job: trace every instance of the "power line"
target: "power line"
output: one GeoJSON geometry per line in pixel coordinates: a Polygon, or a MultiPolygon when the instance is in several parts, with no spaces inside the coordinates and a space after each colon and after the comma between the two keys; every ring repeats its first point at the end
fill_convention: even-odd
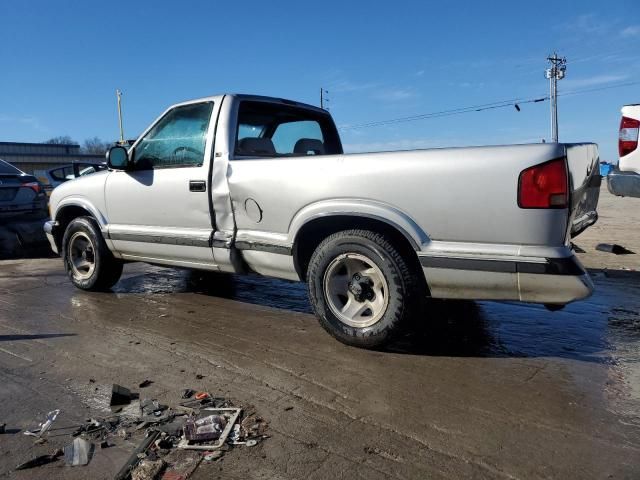
{"type": "MultiPolygon", "coordinates": [[[[387,125],[448,116],[456,115],[473,112],[478,112],[500,108],[513,107],[531,103],[538,103],[550,100],[548,95],[527,99],[519,98],[463,107],[409,116],[351,125],[344,125],[337,128],[340,130],[349,130],[387,125]]],[[[576,95],[598,91],[626,87],[640,84],[640,81],[633,81],[620,84],[576,90],[560,93],[557,96],[565,96],[576,95]]]]}

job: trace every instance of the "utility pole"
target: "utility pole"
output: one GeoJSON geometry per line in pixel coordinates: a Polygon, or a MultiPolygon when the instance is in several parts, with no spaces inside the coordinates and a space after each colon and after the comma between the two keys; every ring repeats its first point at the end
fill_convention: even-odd
{"type": "Polygon", "coordinates": [[[119,143],[120,145],[124,145],[125,144],[123,128],[122,114],[121,105],[121,99],[122,93],[118,88],[116,91],[117,100],[118,116],[119,121],[120,139],[119,143]]]}
{"type": "Polygon", "coordinates": [[[557,97],[558,93],[557,86],[557,81],[562,79],[565,77],[566,69],[566,58],[560,58],[555,51],[553,55],[547,58],[551,65],[545,72],[545,77],[550,80],[550,98],[551,120],[552,141],[556,143],[558,142],[558,129],[557,106],[557,97]]]}
{"type": "Polygon", "coordinates": [[[328,91],[321,87],[320,90],[320,108],[328,110],[328,107],[325,107],[325,104],[329,103],[329,99],[327,97],[329,93],[328,91]]]}

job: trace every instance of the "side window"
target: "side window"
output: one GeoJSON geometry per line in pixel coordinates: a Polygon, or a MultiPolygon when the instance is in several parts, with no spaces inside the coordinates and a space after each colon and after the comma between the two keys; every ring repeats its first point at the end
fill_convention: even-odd
{"type": "Polygon", "coordinates": [[[320,126],[317,121],[309,120],[282,123],[278,125],[272,137],[276,152],[280,154],[311,155],[320,155],[325,153],[323,136],[320,126]]]}
{"type": "Polygon", "coordinates": [[[138,169],[148,169],[156,167],[196,166],[203,165],[206,136],[214,103],[208,102],[177,107],[166,114],[145,136],[136,146],[134,154],[134,161],[138,169]]]}

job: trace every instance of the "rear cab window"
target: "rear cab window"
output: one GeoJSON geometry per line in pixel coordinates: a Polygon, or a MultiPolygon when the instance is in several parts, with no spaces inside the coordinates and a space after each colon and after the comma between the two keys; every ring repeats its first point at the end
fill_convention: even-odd
{"type": "Polygon", "coordinates": [[[315,155],[329,155],[342,154],[342,148],[336,128],[330,115],[302,107],[259,101],[251,101],[245,100],[240,102],[234,152],[235,157],[293,157],[315,155]]]}

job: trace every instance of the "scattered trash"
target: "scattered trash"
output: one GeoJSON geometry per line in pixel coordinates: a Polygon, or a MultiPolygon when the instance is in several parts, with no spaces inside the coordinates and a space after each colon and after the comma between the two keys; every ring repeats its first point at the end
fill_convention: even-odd
{"type": "Polygon", "coordinates": [[[179,449],[212,450],[217,449],[223,446],[234,425],[239,417],[242,410],[239,408],[204,408],[203,410],[210,414],[200,419],[188,419],[184,429],[184,435],[178,444],[179,449]],[[201,440],[218,438],[214,443],[193,443],[201,440]],[[224,417],[225,420],[222,432],[217,431],[223,425],[219,417],[224,417]]]}
{"type": "Polygon", "coordinates": [[[136,449],[129,458],[115,477],[115,480],[124,480],[128,478],[133,470],[140,461],[139,454],[144,454],[154,442],[161,433],[158,431],[151,431],[149,434],[136,449]]]}
{"type": "Polygon", "coordinates": [[[165,462],[161,459],[154,461],[143,459],[136,468],[132,471],[131,476],[131,480],[151,480],[155,479],[160,472],[165,466],[165,462]]]}
{"type": "Polygon", "coordinates": [[[211,415],[198,419],[188,419],[184,427],[184,432],[186,440],[193,441],[214,440],[219,438],[226,426],[227,421],[224,415],[211,415]]]}
{"type": "MultiPolygon", "coordinates": [[[[121,414],[86,419],[84,423],[55,428],[57,436],[66,435],[62,431],[66,430],[72,439],[70,444],[50,455],[42,455],[20,465],[16,469],[27,469],[53,462],[63,455],[67,465],[84,466],[90,464],[98,444],[101,450],[116,446],[120,448],[132,437],[137,439],[138,447],[133,451],[116,476],[116,480],[152,480],[158,478],[167,480],[186,479],[197,467],[201,461],[213,462],[221,458],[227,450],[236,445],[252,447],[267,437],[266,430],[268,423],[258,416],[251,406],[246,416],[243,409],[234,407],[232,402],[223,397],[213,397],[209,392],[186,389],[180,391],[184,401],[175,406],[166,405],[155,399],[141,399],[124,387],[114,383],[109,401],[110,405],[125,405],[121,414]]],[[[36,428],[24,433],[37,437],[37,442],[44,443],[48,439],[40,437],[49,430],[59,414],[60,409],[49,412],[45,421],[36,428]]],[[[154,382],[145,379],[138,387],[143,388],[154,382]]],[[[0,423],[0,433],[5,432],[5,425],[0,423]]]]}
{"type": "Polygon", "coordinates": [[[289,411],[293,410],[294,407],[292,406],[288,406],[284,408],[285,411],[289,411]]]}
{"type": "Polygon", "coordinates": [[[601,243],[596,246],[596,250],[597,250],[618,255],[630,254],[634,254],[636,252],[631,251],[620,245],[616,244],[611,244],[601,243]]]}
{"type": "Polygon", "coordinates": [[[190,398],[196,393],[195,390],[189,389],[184,389],[181,396],[182,399],[188,399],[190,398]]]}
{"type": "Polygon", "coordinates": [[[195,378],[196,376],[196,380],[197,379],[199,380],[204,378],[205,376],[201,374],[196,374],[195,378]]]}
{"type": "Polygon", "coordinates": [[[63,455],[63,451],[59,449],[48,455],[42,455],[34,458],[17,466],[14,470],[23,470],[41,466],[56,461],[59,457],[63,455]]]}
{"type": "Polygon", "coordinates": [[[65,446],[64,449],[65,462],[69,465],[74,466],[83,466],[88,464],[93,453],[94,448],[93,444],[81,438],[75,438],[71,445],[65,446]]]}
{"type": "Polygon", "coordinates": [[[44,422],[40,424],[38,428],[32,430],[28,430],[23,433],[26,435],[41,437],[48,430],[56,419],[61,410],[57,409],[52,411],[47,414],[47,418],[44,422]]]}
{"type": "Polygon", "coordinates": [[[111,399],[110,402],[110,406],[119,405],[125,405],[131,403],[132,395],[129,389],[113,383],[111,399]]]}

